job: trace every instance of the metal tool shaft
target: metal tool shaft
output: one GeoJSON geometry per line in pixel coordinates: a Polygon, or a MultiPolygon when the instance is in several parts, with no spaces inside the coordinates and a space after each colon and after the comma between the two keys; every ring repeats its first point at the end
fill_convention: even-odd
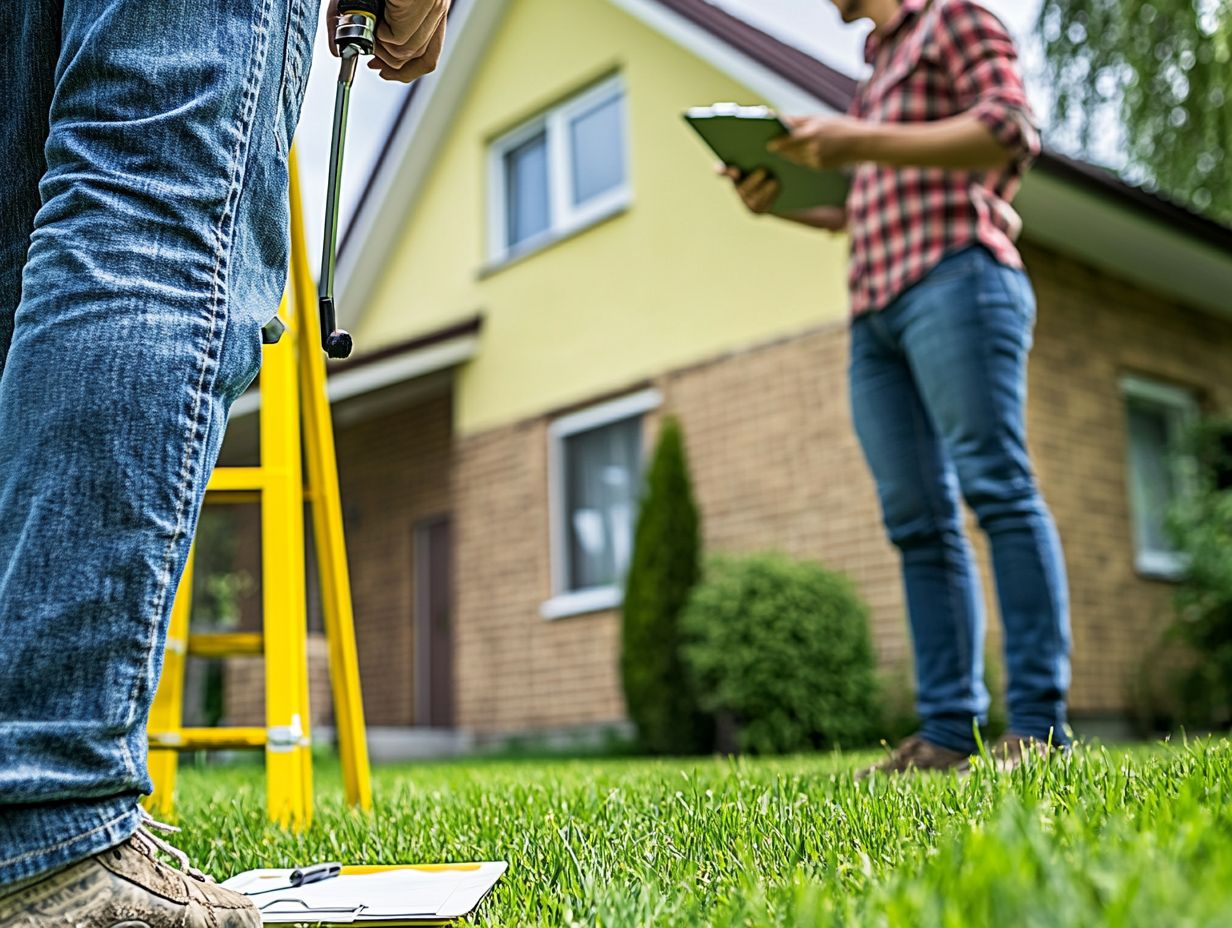
{"type": "Polygon", "coordinates": [[[336,93],[325,211],[325,228],[318,290],[323,347],[329,357],[339,359],[349,357],[353,344],[349,333],[338,329],[334,301],[334,286],[339,218],[339,208],[350,95],[360,51],[357,47],[349,46],[341,50],[341,64],[336,93]]]}

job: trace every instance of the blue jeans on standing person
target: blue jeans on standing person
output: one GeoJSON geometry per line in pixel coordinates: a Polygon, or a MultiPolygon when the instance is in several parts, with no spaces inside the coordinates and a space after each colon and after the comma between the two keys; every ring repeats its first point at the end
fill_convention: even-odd
{"type": "Polygon", "coordinates": [[[299,113],[317,20],[317,0],[24,0],[0,4],[0,30],[9,48],[0,61],[0,164],[0,457],[0,886],[80,860],[125,841],[139,826],[138,798],[151,789],[146,762],[146,721],[161,667],[170,607],[232,404],[259,371],[262,326],[277,312],[287,263],[287,147],[299,113]]]}
{"type": "Polygon", "coordinates": [[[968,502],[989,542],[1003,627],[1009,725],[1013,733],[1064,745],[1070,645],[1067,583],[1059,536],[1035,482],[1025,443],[1026,370],[1035,318],[1035,298],[1026,273],[1000,264],[982,245],[951,253],[922,280],[881,311],[857,316],[852,325],[850,392],[855,427],[876,483],[888,536],[900,553],[913,644],[921,736],[935,744],[958,751],[974,750],[973,719],[985,723],[989,701],[983,678],[984,620],[981,584],[963,526],[959,495],[968,502]]]}

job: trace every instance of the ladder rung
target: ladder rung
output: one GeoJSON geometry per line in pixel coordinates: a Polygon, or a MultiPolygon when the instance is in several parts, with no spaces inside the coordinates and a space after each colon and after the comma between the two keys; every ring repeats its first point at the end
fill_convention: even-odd
{"type": "Polygon", "coordinates": [[[235,728],[185,728],[175,732],[149,732],[149,742],[152,749],[170,749],[180,751],[188,751],[206,749],[253,749],[265,747],[267,740],[266,729],[233,727],[235,728]]]}
{"type": "Polygon", "coordinates": [[[190,656],[205,658],[223,658],[237,656],[258,656],[264,653],[263,635],[259,633],[220,633],[214,634],[189,635],[187,651],[190,656]]]}
{"type": "Polygon", "coordinates": [[[215,469],[207,486],[207,492],[220,493],[259,492],[264,489],[266,481],[264,468],[258,467],[223,467],[215,469]]]}

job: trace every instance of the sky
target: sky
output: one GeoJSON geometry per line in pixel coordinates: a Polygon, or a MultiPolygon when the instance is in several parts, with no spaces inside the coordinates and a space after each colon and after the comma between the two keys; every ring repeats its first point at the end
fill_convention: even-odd
{"type": "MultiPolygon", "coordinates": [[[[844,72],[858,76],[864,67],[861,51],[867,28],[843,25],[830,0],[709,0],[790,44],[795,45],[844,72]]],[[[322,27],[317,31],[315,55],[297,137],[304,192],[308,241],[314,269],[319,261],[334,93],[338,62],[330,55],[322,16],[322,27]]],[[[405,85],[384,82],[362,67],[352,94],[351,113],[343,180],[340,229],[346,226],[407,89],[405,85]]],[[[1030,35],[1042,0],[984,0],[985,5],[998,14],[1016,35],[1023,50],[1025,67],[1029,74],[1039,57],[1030,35]]]]}

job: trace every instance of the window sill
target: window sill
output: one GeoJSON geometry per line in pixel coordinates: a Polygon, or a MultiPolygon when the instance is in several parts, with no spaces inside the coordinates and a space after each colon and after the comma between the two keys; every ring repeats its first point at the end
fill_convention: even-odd
{"type": "Polygon", "coordinates": [[[1135,560],[1136,571],[1141,578],[1158,582],[1179,583],[1184,580],[1188,566],[1183,557],[1173,553],[1157,551],[1139,551],[1135,560]]]}
{"type": "Polygon", "coordinates": [[[551,620],[610,610],[619,607],[624,599],[620,587],[612,586],[559,594],[542,604],[540,612],[544,619],[551,620]]]}
{"type": "Polygon", "coordinates": [[[496,259],[482,266],[476,274],[477,280],[485,280],[505,270],[552,249],[620,217],[632,208],[632,200],[625,200],[578,226],[547,235],[539,241],[523,250],[517,250],[501,258],[496,259]]]}

